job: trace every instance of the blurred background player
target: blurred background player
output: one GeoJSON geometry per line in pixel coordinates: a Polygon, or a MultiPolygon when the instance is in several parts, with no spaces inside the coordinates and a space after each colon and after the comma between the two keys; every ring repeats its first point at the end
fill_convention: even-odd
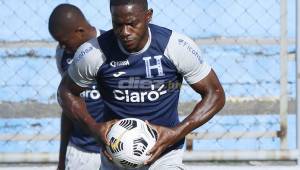
{"type": "MultiPolygon", "coordinates": [[[[225,105],[225,94],[216,74],[210,66],[203,61],[200,51],[196,43],[186,36],[173,31],[150,23],[153,11],[148,8],[147,0],[110,0],[110,7],[113,29],[106,32],[96,39],[92,39],[79,47],[75,55],[74,60],[61,82],[59,88],[59,93],[62,100],[62,104],[68,110],[68,114],[75,119],[84,123],[89,130],[108,145],[107,134],[115,119],[132,117],[149,121],[153,127],[157,130],[158,138],[153,148],[149,151],[150,159],[145,162],[147,166],[143,168],[154,170],[181,170],[185,168],[182,162],[184,140],[186,135],[207,122],[225,105]],[[85,109],[83,100],[77,96],[93,83],[98,83],[105,106],[105,122],[99,123],[88,117],[89,113],[85,109]],[[177,110],[181,84],[184,79],[201,97],[193,110],[184,120],[180,122],[177,110]]],[[[119,169],[102,155],[101,170],[119,169]]]]}
{"type": "MultiPolygon", "coordinates": [[[[63,75],[66,71],[73,60],[74,54],[76,50],[80,45],[89,40],[100,35],[104,31],[96,29],[90,25],[83,14],[80,9],[73,5],[69,4],[61,4],[56,7],[51,14],[49,20],[49,31],[52,36],[59,44],[56,51],[56,63],[60,74],[63,75]]],[[[81,126],[79,122],[73,121],[66,116],[64,107],[62,108],[63,112],[61,116],[61,137],[58,168],[60,170],[68,169],[75,170],[94,170],[99,169],[101,162],[100,156],[101,148],[94,138],[81,126]]],[[[101,121],[102,119],[103,103],[100,94],[95,85],[91,85],[88,89],[82,92],[80,96],[85,99],[87,109],[93,118],[97,121],[101,121]]]]}

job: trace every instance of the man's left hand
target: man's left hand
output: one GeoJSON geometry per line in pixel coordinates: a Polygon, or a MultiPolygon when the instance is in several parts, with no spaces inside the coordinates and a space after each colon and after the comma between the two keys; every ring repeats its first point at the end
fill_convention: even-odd
{"type": "Polygon", "coordinates": [[[158,159],[159,157],[167,148],[175,143],[179,140],[178,137],[179,136],[178,131],[174,130],[176,129],[161,126],[150,124],[147,120],[146,123],[157,131],[157,139],[156,143],[152,148],[147,154],[152,156],[146,161],[143,163],[146,165],[151,163],[158,159]]]}

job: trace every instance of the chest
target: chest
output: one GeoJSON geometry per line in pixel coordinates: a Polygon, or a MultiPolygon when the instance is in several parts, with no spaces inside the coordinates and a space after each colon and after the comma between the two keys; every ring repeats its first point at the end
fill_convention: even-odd
{"type": "Polygon", "coordinates": [[[171,86],[180,84],[182,80],[181,76],[178,74],[176,69],[168,59],[165,55],[142,55],[140,56],[132,56],[119,60],[115,60],[107,61],[102,67],[98,75],[98,83],[99,83],[104,95],[107,98],[119,101],[131,103],[136,103],[153,102],[158,100],[173,90],[175,90],[170,88],[171,86]]]}
{"type": "Polygon", "coordinates": [[[115,85],[130,84],[133,86],[143,86],[151,84],[164,83],[169,80],[177,77],[177,71],[175,67],[167,57],[162,54],[153,54],[149,53],[147,54],[131,56],[125,56],[111,59],[106,61],[103,65],[99,71],[99,77],[106,83],[115,85]]]}

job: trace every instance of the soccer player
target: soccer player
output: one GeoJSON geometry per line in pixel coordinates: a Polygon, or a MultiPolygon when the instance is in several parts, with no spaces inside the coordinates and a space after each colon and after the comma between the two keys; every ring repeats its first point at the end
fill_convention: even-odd
{"type": "MultiPolygon", "coordinates": [[[[132,117],[148,121],[156,130],[158,134],[157,144],[149,151],[150,159],[145,162],[145,169],[165,170],[172,169],[185,169],[182,160],[184,139],[187,134],[209,121],[225,104],[225,95],[223,89],[213,69],[203,61],[199,50],[195,42],[186,36],[165,28],[150,23],[153,11],[148,8],[147,0],[110,0],[110,7],[113,29],[81,45],[75,54],[74,60],[60,83],[59,92],[64,108],[68,109],[69,116],[85,124],[89,130],[106,144],[109,144],[106,136],[115,119],[132,117]],[[96,82],[101,88],[99,89],[105,104],[104,118],[107,122],[96,123],[89,115],[79,94],[88,87],[96,82]],[[194,90],[201,95],[201,99],[196,105],[191,113],[180,123],[177,111],[180,87],[183,77],[194,90]]],[[[102,154],[101,170],[119,169],[113,164],[102,154]]]]}
{"type": "MultiPolygon", "coordinates": [[[[80,9],[73,5],[69,4],[61,4],[54,9],[49,19],[49,31],[55,40],[59,42],[56,53],[57,68],[62,76],[73,61],[74,53],[80,45],[89,40],[100,35],[102,31],[95,28],[88,23],[80,9]]],[[[61,117],[61,138],[59,156],[59,161],[57,169],[62,170],[66,169],[87,170],[94,170],[99,169],[101,161],[100,156],[101,148],[94,138],[87,132],[82,130],[82,126],[75,121],[71,121],[66,115],[64,108],[61,117]]],[[[102,121],[103,103],[100,94],[95,85],[92,85],[79,95],[85,99],[87,109],[91,115],[96,121],[102,121]]]]}

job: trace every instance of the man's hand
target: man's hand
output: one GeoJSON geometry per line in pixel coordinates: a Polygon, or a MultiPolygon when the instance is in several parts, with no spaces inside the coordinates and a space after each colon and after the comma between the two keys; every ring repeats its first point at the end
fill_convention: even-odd
{"type": "Polygon", "coordinates": [[[102,155],[103,153],[105,157],[110,161],[114,160],[113,159],[111,155],[107,152],[106,148],[102,148],[102,155]]]}
{"type": "Polygon", "coordinates": [[[110,131],[112,126],[119,120],[115,119],[107,122],[101,123],[101,125],[97,124],[97,125],[99,129],[97,132],[98,132],[98,136],[100,137],[99,139],[104,142],[105,147],[103,149],[102,147],[102,152],[108,159],[108,160],[112,161],[112,157],[111,156],[106,150],[106,146],[109,146],[110,145],[110,141],[107,138],[107,136],[109,132],[110,131]]]}
{"type": "Polygon", "coordinates": [[[97,123],[94,125],[93,129],[91,129],[92,132],[94,137],[95,137],[98,142],[102,142],[106,145],[109,145],[109,142],[107,138],[107,134],[108,134],[111,128],[118,120],[116,119],[113,120],[105,122],[97,123]]]}
{"type": "Polygon", "coordinates": [[[146,161],[143,163],[146,165],[153,162],[159,158],[159,157],[168,147],[172,145],[178,141],[179,132],[172,128],[169,128],[161,126],[150,124],[147,120],[146,123],[157,131],[157,139],[156,143],[152,148],[147,154],[152,156],[146,161]]]}

